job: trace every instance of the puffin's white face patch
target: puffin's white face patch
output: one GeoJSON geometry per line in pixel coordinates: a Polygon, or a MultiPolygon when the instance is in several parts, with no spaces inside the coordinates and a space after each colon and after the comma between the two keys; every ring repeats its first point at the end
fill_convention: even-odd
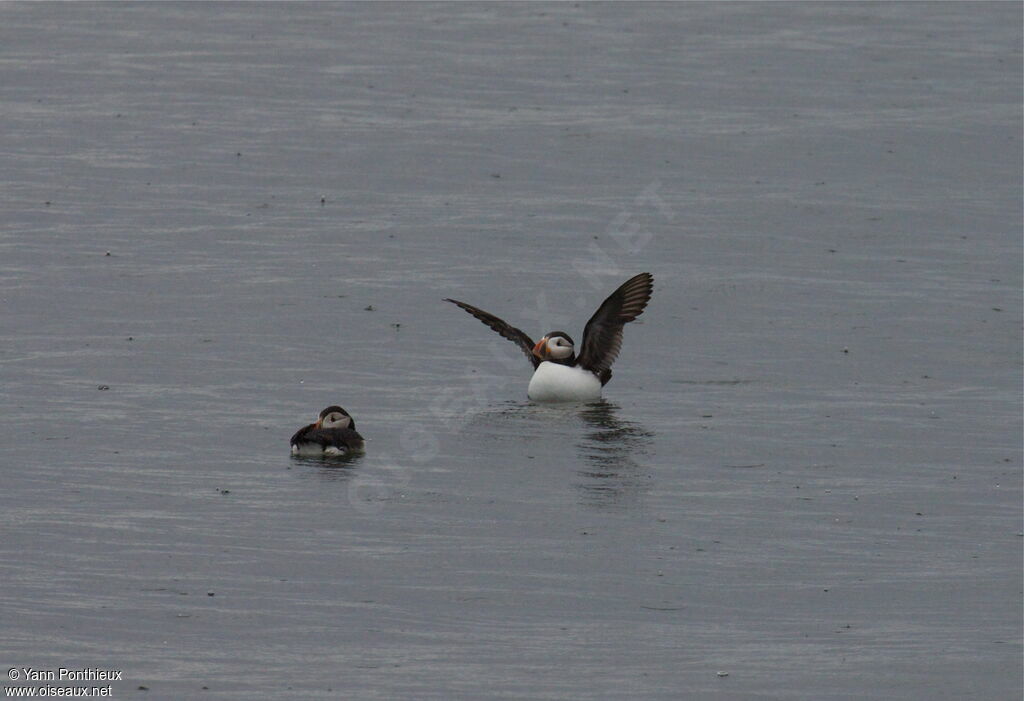
{"type": "Polygon", "coordinates": [[[351,417],[345,415],[338,412],[332,412],[323,418],[322,427],[327,428],[348,428],[351,422],[351,417]]]}
{"type": "Polygon", "coordinates": [[[548,338],[547,345],[547,349],[550,357],[561,360],[570,357],[573,352],[573,346],[565,338],[559,337],[548,338]]]}

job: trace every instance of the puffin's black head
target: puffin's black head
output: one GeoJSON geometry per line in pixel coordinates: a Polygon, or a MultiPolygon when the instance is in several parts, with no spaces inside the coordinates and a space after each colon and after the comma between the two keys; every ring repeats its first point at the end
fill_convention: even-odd
{"type": "Polygon", "coordinates": [[[355,430],[354,420],[341,406],[333,405],[320,412],[316,426],[318,428],[347,428],[355,430]]]}
{"type": "Polygon", "coordinates": [[[543,361],[547,361],[571,366],[575,363],[574,343],[569,335],[560,331],[553,331],[541,338],[533,348],[533,355],[543,361]]]}

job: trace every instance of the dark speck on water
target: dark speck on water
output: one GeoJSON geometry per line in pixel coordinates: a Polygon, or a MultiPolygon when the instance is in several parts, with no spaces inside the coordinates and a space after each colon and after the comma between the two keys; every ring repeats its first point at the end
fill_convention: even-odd
{"type": "Polygon", "coordinates": [[[0,268],[2,595],[1,659],[43,670],[82,661],[119,670],[155,698],[191,698],[202,683],[226,698],[491,699],[1021,699],[1022,562],[1021,539],[1021,3],[408,3],[141,3],[5,3],[2,36],[4,227],[0,268]],[[629,324],[602,401],[587,405],[533,405],[525,396],[533,364],[511,344],[440,300],[460,298],[507,319],[531,338],[562,328],[578,342],[596,305],[629,275],[653,273],[655,294],[639,322],[629,324]],[[292,459],[288,438],[333,403],[351,412],[368,448],[359,458],[292,459]]]}

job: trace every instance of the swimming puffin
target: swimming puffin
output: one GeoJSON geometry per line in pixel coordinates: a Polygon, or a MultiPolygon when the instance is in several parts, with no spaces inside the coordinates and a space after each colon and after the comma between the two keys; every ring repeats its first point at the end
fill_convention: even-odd
{"type": "Polygon", "coordinates": [[[364,439],[355,429],[355,423],[351,416],[340,406],[333,405],[320,412],[317,421],[298,430],[290,439],[292,455],[303,456],[343,456],[363,450],[364,439]]]}
{"type": "Polygon", "coordinates": [[[574,343],[570,336],[561,331],[550,332],[535,343],[522,331],[490,313],[454,299],[445,299],[469,313],[503,337],[517,344],[532,362],[534,371],[527,393],[531,400],[543,402],[564,401],[588,401],[600,398],[602,387],[612,378],[611,366],[620,352],[624,325],[638,317],[644,310],[652,295],[654,277],[649,273],[640,273],[624,283],[604,301],[585,326],[580,354],[576,356],[574,343]]]}

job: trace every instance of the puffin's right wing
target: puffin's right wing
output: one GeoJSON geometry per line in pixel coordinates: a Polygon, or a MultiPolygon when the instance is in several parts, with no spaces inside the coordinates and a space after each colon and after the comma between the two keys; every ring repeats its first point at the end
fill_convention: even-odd
{"type": "Polygon", "coordinates": [[[624,283],[604,301],[588,322],[584,330],[581,351],[578,358],[579,365],[593,372],[602,378],[602,384],[606,383],[610,375],[610,369],[620,351],[623,337],[623,325],[637,318],[643,311],[652,296],[653,288],[653,276],[649,273],[640,273],[624,283]]]}
{"type": "Polygon", "coordinates": [[[473,306],[453,299],[445,299],[444,301],[450,302],[461,308],[476,318],[503,337],[515,343],[525,354],[530,360],[535,370],[541,361],[533,355],[534,343],[527,334],[517,328],[513,327],[503,320],[491,314],[473,306]]]}

